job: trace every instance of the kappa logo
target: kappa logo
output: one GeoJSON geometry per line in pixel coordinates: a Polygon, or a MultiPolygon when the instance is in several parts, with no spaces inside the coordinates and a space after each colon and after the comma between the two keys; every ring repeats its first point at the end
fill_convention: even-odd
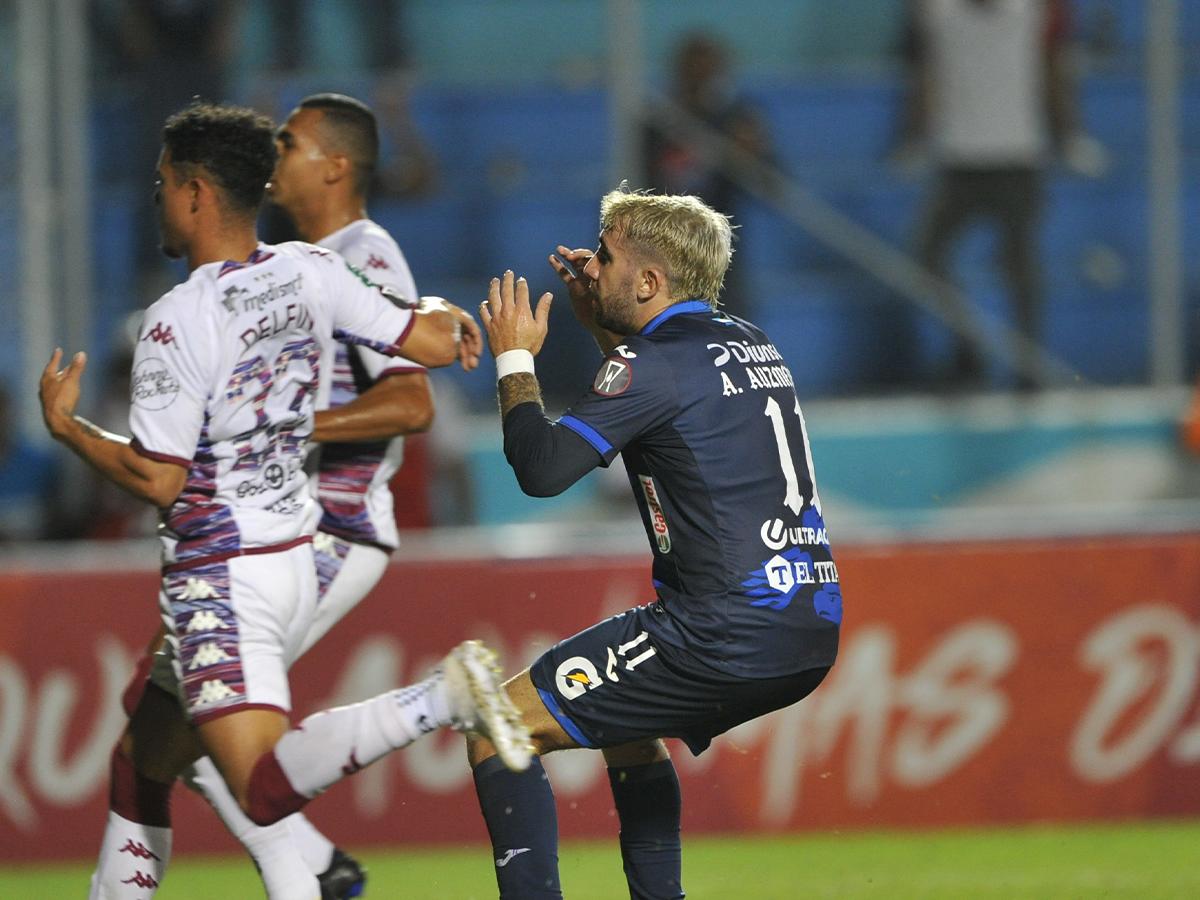
{"type": "Polygon", "coordinates": [[[356,749],[351,751],[348,762],[342,766],[342,775],[349,776],[354,774],[361,770],[364,766],[356,759],[356,749]]]}
{"type": "Polygon", "coordinates": [[[211,679],[203,682],[198,697],[198,705],[209,705],[218,703],[231,697],[235,697],[238,694],[220,679],[211,679]]]}
{"type": "Polygon", "coordinates": [[[313,548],[314,552],[330,555],[335,555],[337,548],[336,538],[327,532],[317,531],[313,538],[313,548]]]}
{"type": "Polygon", "coordinates": [[[204,631],[224,630],[227,626],[213,610],[202,610],[195,613],[189,620],[186,630],[188,634],[204,631]]]}
{"type": "Polygon", "coordinates": [[[386,270],[391,268],[388,262],[384,259],[372,253],[368,258],[364,266],[367,269],[379,269],[386,270]]]}
{"type": "Polygon", "coordinates": [[[190,671],[215,665],[229,661],[232,657],[214,641],[202,644],[196,651],[191,662],[188,667],[190,671]]]}
{"type": "Polygon", "coordinates": [[[141,842],[135,842],[132,838],[128,838],[125,846],[120,849],[117,853],[129,853],[135,857],[141,859],[153,859],[161,861],[161,858],[154,853],[141,842]]]}
{"type": "Polygon", "coordinates": [[[147,340],[163,344],[165,346],[177,342],[173,334],[172,325],[163,326],[162,322],[157,322],[150,331],[145,334],[141,339],[143,342],[147,340]]]}
{"type": "Polygon", "coordinates": [[[532,848],[514,848],[510,849],[506,852],[504,857],[495,859],[496,867],[503,868],[517,856],[531,851],[532,848]]]}
{"type": "Polygon", "coordinates": [[[206,579],[195,577],[188,577],[184,589],[176,599],[183,600],[194,600],[218,598],[218,593],[206,579]]]}
{"type": "Polygon", "coordinates": [[[620,359],[607,358],[597,375],[593,385],[595,392],[603,396],[615,396],[623,393],[630,387],[632,380],[632,369],[626,362],[620,359]]]}
{"type": "Polygon", "coordinates": [[[155,889],[160,885],[152,875],[147,874],[137,871],[134,876],[121,882],[125,884],[132,884],[138,888],[147,889],[155,889]]]}

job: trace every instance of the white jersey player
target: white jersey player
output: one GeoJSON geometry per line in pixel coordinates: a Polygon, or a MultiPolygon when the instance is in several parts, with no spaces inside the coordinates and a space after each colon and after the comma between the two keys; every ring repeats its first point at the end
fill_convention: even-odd
{"type": "MultiPolygon", "coordinates": [[[[312,716],[290,731],[287,667],[301,646],[316,604],[316,580],[309,534],[315,507],[301,463],[310,432],[321,363],[319,343],[326,334],[392,355],[400,349],[426,365],[477,364],[481,344],[477,325],[454,306],[420,311],[398,308],[327,250],[299,243],[271,247],[257,243],[253,225],[275,157],[270,122],[246,109],[196,104],[166,121],[157,192],[165,253],[187,260],[190,279],[149,308],[141,331],[133,376],[132,442],[113,437],[74,416],[85,357],[80,353],[60,372],[61,351],[55,351],[40,380],[43,412],[49,432],[116,483],[160,508],[164,520],[163,617],[169,633],[162,658],[113,755],[109,813],[91,898],[151,897],[163,877],[171,846],[169,792],[177,776],[201,755],[212,757],[242,811],[260,827],[276,824],[339,779],[442,725],[480,729],[498,739],[516,769],[529,764],[528,736],[498,683],[491,654],[472,641],[462,645],[422,684],[312,716]]],[[[300,873],[287,895],[316,897],[322,890],[311,873],[300,873]]]]}
{"type": "MultiPolygon", "coordinates": [[[[327,335],[396,354],[417,320],[412,309],[401,309],[355,275],[342,258],[323,248],[297,242],[275,246],[259,245],[244,263],[214,262],[196,268],[189,279],[147,309],[133,361],[131,430],[133,450],[150,459],[186,468],[184,488],[164,514],[161,526],[169,652],[161,655],[154,681],[167,689],[181,684],[191,721],[198,723],[245,705],[290,710],[284,673],[298,654],[315,610],[316,596],[297,595],[282,645],[245,641],[246,623],[235,622],[230,604],[230,559],[270,554],[278,576],[269,575],[253,602],[278,606],[271,584],[289,580],[285,570],[298,562],[289,551],[309,543],[319,508],[308,490],[304,462],[327,335]],[[268,681],[250,676],[259,651],[284,657],[262,665],[274,673],[268,681]]],[[[245,618],[246,597],[237,615],[245,618]]]]}
{"type": "MultiPolygon", "coordinates": [[[[392,380],[387,389],[399,389],[409,404],[404,432],[389,436],[397,427],[384,420],[376,425],[384,436],[374,440],[342,441],[324,439],[316,448],[315,488],[321,514],[314,543],[320,596],[319,609],[303,649],[308,649],[369,592],[382,576],[390,552],[400,545],[389,484],[403,462],[404,434],[426,429],[434,414],[425,367],[408,359],[386,356],[351,342],[334,342],[327,352],[330,372],[328,409],[346,408],[370,389],[392,380]]],[[[369,219],[361,218],[314,242],[337,252],[371,281],[389,287],[403,298],[417,298],[417,287],[401,250],[387,232],[369,219]]],[[[328,416],[321,423],[329,433],[328,416]]]]}
{"type": "MultiPolygon", "coordinates": [[[[317,606],[298,653],[306,652],[369,593],[379,581],[398,542],[389,483],[402,462],[404,435],[425,430],[432,421],[433,403],[426,368],[411,360],[383,355],[364,346],[327,337],[321,349],[322,367],[314,439],[318,441],[308,467],[320,508],[313,548],[318,583],[317,606]]],[[[406,259],[386,231],[365,217],[365,192],[379,145],[372,111],[352,98],[326,94],[306,98],[275,135],[279,159],[270,186],[272,200],[293,217],[303,238],[337,252],[366,279],[390,289],[394,298],[415,299],[418,292],[406,259]]],[[[289,817],[287,829],[259,829],[244,816],[210,761],[200,759],[186,775],[189,785],[202,792],[228,827],[252,855],[272,897],[303,867],[317,873],[323,890],[334,898],[362,891],[366,876],[357,860],[340,850],[300,814],[289,817]]]]}

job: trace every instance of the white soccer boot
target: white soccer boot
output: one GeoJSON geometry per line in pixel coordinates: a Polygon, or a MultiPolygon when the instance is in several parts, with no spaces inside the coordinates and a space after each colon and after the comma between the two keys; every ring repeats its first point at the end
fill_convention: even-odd
{"type": "Polygon", "coordinates": [[[447,693],[452,705],[453,726],[456,730],[477,732],[491,742],[504,764],[512,771],[523,771],[529,767],[534,750],[529,733],[518,711],[503,688],[500,679],[501,674],[495,653],[477,640],[469,640],[460,644],[447,655],[439,667],[444,671],[447,693]]]}

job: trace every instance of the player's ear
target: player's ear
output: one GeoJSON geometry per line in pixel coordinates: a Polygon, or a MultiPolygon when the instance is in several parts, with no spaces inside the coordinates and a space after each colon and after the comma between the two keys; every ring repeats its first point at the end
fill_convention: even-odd
{"type": "Polygon", "coordinates": [[[327,156],[327,168],[325,180],[327,184],[331,184],[346,178],[352,177],[353,173],[351,160],[345,154],[335,154],[327,156]]]}
{"type": "Polygon", "coordinates": [[[651,266],[641,270],[638,281],[637,290],[637,299],[641,301],[650,300],[658,294],[660,290],[665,290],[667,286],[665,273],[661,269],[651,266]]]}
{"type": "Polygon", "coordinates": [[[199,210],[201,197],[207,190],[211,190],[211,187],[201,179],[197,177],[193,177],[188,180],[187,184],[190,201],[190,211],[194,214],[199,210]]]}

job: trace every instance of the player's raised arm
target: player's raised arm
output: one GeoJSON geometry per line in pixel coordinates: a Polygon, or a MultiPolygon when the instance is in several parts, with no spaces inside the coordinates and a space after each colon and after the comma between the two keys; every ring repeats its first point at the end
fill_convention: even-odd
{"type": "Polygon", "coordinates": [[[415,307],[393,302],[394,294],[388,289],[375,284],[343,262],[339,256],[323,251],[333,268],[328,276],[333,308],[334,338],[340,341],[364,346],[390,356],[399,355],[429,368],[444,367],[459,359],[465,370],[473,370],[478,364],[482,341],[478,325],[466,311],[440,298],[422,298],[415,307]]]}
{"type": "Polygon", "coordinates": [[[510,270],[500,279],[492,278],[488,300],[481,304],[480,313],[497,366],[498,396],[503,425],[505,454],[523,491],[530,496],[552,496],[562,492],[602,462],[602,458],[582,439],[573,432],[548,420],[544,414],[539,383],[533,368],[533,357],[539,352],[548,332],[549,312],[553,298],[550,293],[543,294],[535,310],[530,306],[528,284],[524,278],[516,279],[510,270]]]}

